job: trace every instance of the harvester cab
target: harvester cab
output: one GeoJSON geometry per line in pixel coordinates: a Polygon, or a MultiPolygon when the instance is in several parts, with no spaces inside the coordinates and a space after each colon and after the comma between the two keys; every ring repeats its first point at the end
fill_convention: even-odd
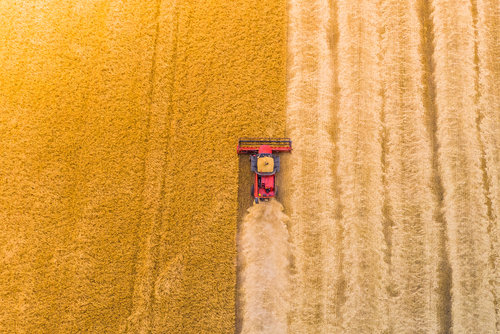
{"type": "Polygon", "coordinates": [[[254,183],[251,188],[251,193],[257,204],[261,201],[268,201],[277,195],[278,190],[276,184],[276,174],[280,169],[280,157],[274,153],[284,153],[292,151],[292,143],[290,138],[240,138],[238,143],[237,154],[250,154],[251,171],[255,173],[254,183]]]}

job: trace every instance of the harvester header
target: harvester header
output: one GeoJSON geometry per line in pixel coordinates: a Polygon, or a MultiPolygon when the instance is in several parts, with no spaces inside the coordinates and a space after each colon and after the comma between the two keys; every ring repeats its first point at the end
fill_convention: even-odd
{"type": "Polygon", "coordinates": [[[255,154],[259,152],[259,148],[263,145],[267,145],[272,149],[272,153],[283,153],[292,151],[292,142],[290,138],[240,138],[238,143],[237,154],[255,154]]]}

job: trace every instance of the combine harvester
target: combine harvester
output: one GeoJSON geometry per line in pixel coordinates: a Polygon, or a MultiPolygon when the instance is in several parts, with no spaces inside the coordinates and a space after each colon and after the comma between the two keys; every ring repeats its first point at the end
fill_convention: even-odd
{"type": "Polygon", "coordinates": [[[292,142],[290,138],[240,138],[238,143],[237,154],[251,154],[250,158],[251,166],[251,171],[255,172],[255,181],[251,188],[251,193],[258,205],[259,201],[268,201],[277,195],[278,190],[275,181],[275,175],[280,169],[280,158],[272,153],[284,153],[292,151],[292,142]]]}

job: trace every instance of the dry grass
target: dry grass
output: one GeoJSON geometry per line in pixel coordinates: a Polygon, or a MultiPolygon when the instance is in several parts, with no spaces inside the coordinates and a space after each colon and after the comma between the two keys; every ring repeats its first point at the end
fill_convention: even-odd
{"type": "Polygon", "coordinates": [[[498,5],[491,1],[433,1],[431,9],[424,1],[400,0],[376,2],[346,1],[323,2],[289,1],[289,47],[287,129],[296,147],[285,168],[286,182],[285,210],[290,213],[291,239],[296,248],[294,298],[289,316],[291,332],[411,332],[493,332],[495,307],[498,318],[498,249],[497,226],[498,168],[497,65],[492,58],[498,45],[498,5]]]}

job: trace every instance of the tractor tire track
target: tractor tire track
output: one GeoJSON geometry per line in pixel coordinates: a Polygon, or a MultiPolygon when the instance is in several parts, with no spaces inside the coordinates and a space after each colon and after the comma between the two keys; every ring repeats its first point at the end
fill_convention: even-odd
{"type": "MultiPolygon", "coordinates": [[[[176,40],[178,19],[177,14],[177,2],[158,1],[156,11],[156,32],[151,63],[149,101],[148,150],[145,160],[145,177],[143,195],[143,226],[140,240],[142,243],[141,252],[137,259],[132,310],[122,331],[126,333],[147,333],[154,332],[156,318],[153,311],[155,302],[163,297],[161,291],[165,291],[166,283],[162,280],[158,283],[159,272],[162,268],[159,250],[164,217],[167,212],[165,196],[165,188],[168,176],[166,167],[168,144],[169,129],[168,125],[171,108],[172,87],[175,75],[176,40]]],[[[177,277],[169,277],[170,281],[177,277]]],[[[170,276],[174,276],[175,272],[172,272],[170,276]]]]}

